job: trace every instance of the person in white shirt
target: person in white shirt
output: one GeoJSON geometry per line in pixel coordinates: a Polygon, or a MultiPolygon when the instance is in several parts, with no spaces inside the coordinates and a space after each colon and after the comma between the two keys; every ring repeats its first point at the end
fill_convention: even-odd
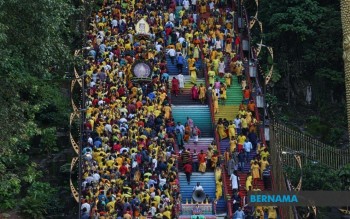
{"type": "Polygon", "coordinates": [[[104,130],[108,132],[108,133],[112,133],[112,128],[111,124],[107,123],[104,128],[104,130]]]}
{"type": "Polygon", "coordinates": [[[177,40],[180,36],[180,32],[178,31],[177,31],[175,32],[176,36],[177,40]]]}
{"type": "Polygon", "coordinates": [[[95,184],[96,183],[98,183],[100,179],[100,175],[96,172],[94,172],[93,176],[95,184]]]}
{"type": "Polygon", "coordinates": [[[170,48],[167,53],[168,54],[169,54],[172,64],[174,64],[176,55],[176,53],[175,49],[171,48],[170,48]]]}
{"type": "Polygon", "coordinates": [[[169,21],[171,22],[175,22],[175,17],[174,13],[170,13],[169,16],[169,21]]]}
{"type": "Polygon", "coordinates": [[[101,106],[105,104],[105,100],[104,102],[101,98],[98,102],[98,105],[101,106]]]}
{"type": "Polygon", "coordinates": [[[185,40],[186,39],[182,36],[178,38],[178,42],[182,44],[185,40]]]}
{"type": "Polygon", "coordinates": [[[85,200],[83,200],[83,204],[81,205],[81,209],[82,209],[86,208],[86,211],[89,215],[90,213],[91,207],[89,203],[85,200]]]}
{"type": "Polygon", "coordinates": [[[183,3],[183,7],[184,5],[185,10],[189,10],[189,8],[190,4],[188,0],[184,0],[183,3]]]}
{"type": "Polygon", "coordinates": [[[193,16],[192,14],[194,22],[197,23],[197,18],[198,16],[196,12],[194,10],[193,16]]]}
{"type": "Polygon", "coordinates": [[[252,148],[252,143],[250,142],[248,138],[245,140],[245,144],[244,142],[243,147],[245,151],[246,162],[248,162],[248,161],[250,154],[251,151],[253,147],[252,148]]]}
{"type": "Polygon", "coordinates": [[[239,179],[237,171],[234,171],[231,175],[230,177],[232,189],[233,191],[234,192],[238,191],[240,179],[239,179]]]}
{"type": "Polygon", "coordinates": [[[158,44],[154,47],[156,47],[156,51],[159,53],[163,48],[164,47],[160,44],[158,44]]]}
{"type": "Polygon", "coordinates": [[[212,0],[209,4],[210,11],[214,11],[215,5],[214,1],[212,0]]]}
{"type": "Polygon", "coordinates": [[[156,212],[157,212],[157,208],[155,207],[156,203],[152,203],[152,206],[149,211],[152,215],[153,216],[155,216],[156,212]]]}
{"type": "Polygon", "coordinates": [[[203,187],[200,185],[200,181],[199,183],[198,181],[196,186],[194,186],[193,191],[198,191],[196,190],[204,191],[203,187]]]}
{"type": "Polygon", "coordinates": [[[196,12],[196,8],[197,0],[191,0],[191,2],[192,12],[195,13],[196,12]]]}
{"type": "Polygon", "coordinates": [[[177,78],[179,81],[179,85],[180,93],[182,93],[184,88],[185,80],[184,75],[183,77],[182,73],[179,73],[177,77],[177,78]]]}
{"type": "Polygon", "coordinates": [[[236,133],[239,134],[240,134],[241,130],[241,121],[238,115],[237,115],[235,119],[234,118],[234,123],[236,127],[236,133]]]}
{"type": "Polygon", "coordinates": [[[157,167],[158,161],[155,156],[154,156],[152,160],[153,171],[155,171],[157,167]]]}
{"type": "Polygon", "coordinates": [[[111,22],[112,29],[113,28],[118,27],[118,21],[115,19],[114,18],[111,22]]]}
{"type": "Polygon", "coordinates": [[[88,143],[89,145],[93,145],[93,141],[92,137],[89,137],[88,139],[88,143]]]}

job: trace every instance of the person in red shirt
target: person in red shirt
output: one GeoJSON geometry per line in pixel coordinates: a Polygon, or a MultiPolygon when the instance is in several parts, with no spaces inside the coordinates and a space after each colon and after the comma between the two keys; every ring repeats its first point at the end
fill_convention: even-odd
{"type": "Polygon", "coordinates": [[[235,45],[236,53],[240,52],[239,51],[239,48],[241,40],[239,36],[237,36],[235,40],[235,45]]]}
{"type": "Polygon", "coordinates": [[[198,154],[199,168],[199,172],[204,173],[206,170],[206,164],[207,158],[206,160],[206,155],[202,149],[200,154],[198,154]]]}
{"type": "Polygon", "coordinates": [[[179,80],[175,77],[173,77],[172,82],[172,93],[175,94],[176,97],[179,93],[179,80]]]}
{"type": "Polygon", "coordinates": [[[190,180],[192,172],[192,165],[190,163],[186,163],[183,168],[184,168],[184,170],[188,184],[189,186],[190,184],[190,180]]]}
{"type": "Polygon", "coordinates": [[[123,164],[119,169],[120,174],[122,175],[126,175],[127,171],[128,173],[128,168],[126,167],[126,163],[124,162],[123,164]]]}

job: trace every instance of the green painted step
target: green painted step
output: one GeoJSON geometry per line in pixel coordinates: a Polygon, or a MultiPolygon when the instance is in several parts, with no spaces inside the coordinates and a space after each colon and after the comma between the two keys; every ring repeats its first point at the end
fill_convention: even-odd
{"type": "Polygon", "coordinates": [[[208,106],[206,105],[194,105],[190,106],[172,106],[172,115],[175,121],[176,122],[180,121],[183,125],[187,122],[187,117],[190,117],[198,127],[201,131],[201,137],[213,137],[213,128],[211,120],[211,114],[208,106]]]}
{"type": "MultiPolygon", "coordinates": [[[[239,105],[242,101],[243,96],[242,95],[242,90],[241,85],[237,83],[237,77],[234,75],[232,78],[232,82],[231,87],[227,89],[227,94],[226,105],[239,105]]],[[[220,78],[218,77],[220,82],[225,82],[225,80],[224,78],[220,78]]]]}

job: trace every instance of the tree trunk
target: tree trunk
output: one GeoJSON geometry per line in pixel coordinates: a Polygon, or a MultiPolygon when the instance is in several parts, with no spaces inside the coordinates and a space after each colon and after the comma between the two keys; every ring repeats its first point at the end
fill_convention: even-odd
{"type": "Polygon", "coordinates": [[[346,94],[347,108],[348,128],[348,132],[350,137],[350,0],[341,0],[341,15],[343,34],[343,50],[344,48],[343,56],[344,62],[345,78],[346,94]]]}

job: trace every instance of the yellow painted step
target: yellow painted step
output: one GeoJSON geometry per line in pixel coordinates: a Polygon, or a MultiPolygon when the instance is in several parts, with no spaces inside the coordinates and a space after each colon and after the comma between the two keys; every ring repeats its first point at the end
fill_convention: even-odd
{"type": "MultiPolygon", "coordinates": [[[[197,79],[196,83],[198,87],[201,83],[204,85],[205,85],[205,80],[203,79],[197,79]]],[[[185,84],[185,88],[192,88],[193,86],[193,85],[190,81],[186,81],[185,84]]]]}
{"type": "Polygon", "coordinates": [[[215,114],[215,121],[217,122],[219,118],[225,118],[229,120],[233,120],[236,116],[238,113],[239,106],[225,105],[219,105],[219,113],[215,114]]]}

